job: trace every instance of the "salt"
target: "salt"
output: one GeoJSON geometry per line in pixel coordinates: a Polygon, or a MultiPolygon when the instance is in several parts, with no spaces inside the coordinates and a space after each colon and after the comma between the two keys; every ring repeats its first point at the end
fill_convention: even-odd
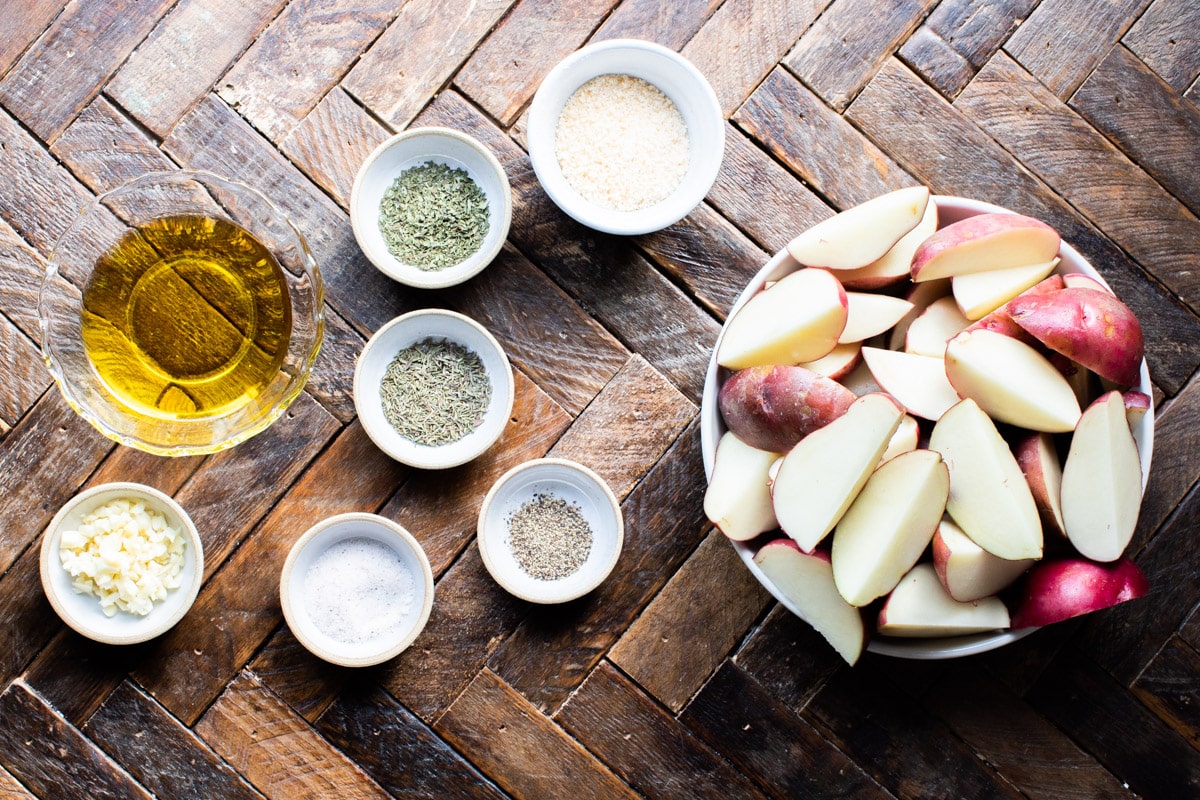
{"type": "Polygon", "coordinates": [[[307,612],[316,628],[325,635],[343,644],[361,644],[396,634],[409,614],[415,600],[413,577],[403,561],[393,548],[373,539],[358,537],[343,540],[330,546],[311,563],[304,576],[304,594],[307,612]]]}

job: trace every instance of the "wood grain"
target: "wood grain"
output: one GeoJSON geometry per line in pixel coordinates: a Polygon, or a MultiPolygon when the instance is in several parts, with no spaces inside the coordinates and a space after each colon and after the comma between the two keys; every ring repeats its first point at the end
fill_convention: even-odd
{"type": "Polygon", "coordinates": [[[31,0],[6,9],[6,20],[7,34],[0,42],[0,78],[4,75],[30,45],[34,42],[66,4],[66,0],[31,0]]]}
{"type": "Polygon", "coordinates": [[[602,661],[585,682],[556,715],[555,720],[592,752],[596,754],[633,788],[649,798],[759,798],[764,797],[749,780],[676,723],[673,717],[662,710],[632,682],[606,661],[602,661]]]}
{"type": "Polygon", "coordinates": [[[762,623],[747,638],[735,656],[737,664],[772,696],[789,707],[800,710],[833,674],[846,665],[832,647],[808,624],[777,603],[762,623]]]}
{"type": "Polygon", "coordinates": [[[936,2],[932,0],[891,0],[881,3],[874,0],[841,0],[832,4],[800,38],[796,46],[782,62],[836,111],[843,111],[878,69],[913,32],[936,2]]]}
{"type": "Polygon", "coordinates": [[[1156,442],[1159,457],[1154,461],[1139,515],[1136,537],[1135,551],[1143,546],[1178,506],[1200,477],[1200,466],[1189,458],[1177,455],[1183,452],[1195,452],[1197,427],[1200,422],[1200,383],[1192,379],[1166,408],[1156,414],[1155,420],[1156,442]]]}
{"type": "Polygon", "coordinates": [[[280,143],[280,150],[290,158],[319,186],[331,195],[343,209],[348,209],[354,180],[360,166],[375,148],[388,137],[388,131],[373,119],[340,88],[335,87],[280,143]]]}
{"type": "Polygon", "coordinates": [[[886,798],[890,795],[806,720],[765,691],[732,662],[726,662],[695,698],[679,718],[687,727],[741,770],[756,777],[762,790],[770,796],[780,798],[849,797],[862,798],[886,798]]]}
{"type": "Polygon", "coordinates": [[[735,126],[729,124],[726,129],[725,150],[721,168],[706,201],[726,218],[734,220],[747,235],[768,253],[774,254],[785,247],[798,233],[831,215],[830,208],[766,152],[735,126]]]}
{"type": "Polygon", "coordinates": [[[49,253],[55,242],[71,223],[76,213],[92,199],[92,195],[51,157],[43,145],[25,131],[16,120],[0,109],[0,151],[5,165],[0,172],[0,194],[6,199],[0,210],[4,221],[43,256],[49,253]]]}
{"type": "Polygon", "coordinates": [[[1061,99],[1066,99],[1100,61],[1111,45],[1119,40],[1132,23],[1149,4],[1151,0],[1114,0],[1099,4],[1083,0],[1044,0],[1008,40],[1003,49],[1061,99]],[[1063,58],[1062,53],[1077,53],[1075,58],[1063,58]]]}
{"type": "MultiPolygon", "coordinates": [[[[270,515],[253,530],[253,548],[241,547],[203,588],[187,618],[156,642],[154,652],[135,673],[137,681],[177,716],[190,725],[252,655],[282,619],[277,590],[280,572],[291,546],[304,531],[324,518],[343,512],[378,509],[406,471],[376,448],[357,423],[340,434],[275,506],[270,515]],[[339,493],[326,492],[324,487],[335,481],[343,488],[339,493]]],[[[182,503],[197,482],[195,478],[179,496],[182,503]]],[[[203,515],[191,511],[198,526],[203,515]]],[[[211,480],[223,480],[218,473],[211,480]]]]}
{"type": "Polygon", "coordinates": [[[1200,214],[1200,179],[1182,163],[1200,148],[1200,107],[1179,98],[1138,59],[1122,47],[1116,47],[1071,97],[1071,105],[1096,128],[1132,157],[1194,213],[1200,214]]]}
{"type": "Polygon", "coordinates": [[[1155,0],[1131,27],[1122,39],[1123,43],[1178,93],[1186,91],[1200,74],[1200,48],[1196,47],[1195,36],[1200,26],[1200,6],[1180,0],[1155,0]]]}
{"type": "Polygon", "coordinates": [[[422,721],[381,690],[363,687],[346,689],[316,722],[317,731],[357,762],[391,795],[398,798],[449,797],[476,800],[498,799],[505,796],[456,751],[422,721]]]}
{"type": "Polygon", "coordinates": [[[907,172],[784,70],[776,69],[766,78],[734,116],[733,121],[765,146],[815,190],[840,210],[856,205],[877,195],[917,183],[907,172]]]}
{"type": "Polygon", "coordinates": [[[108,84],[105,92],[147,128],[161,137],[166,134],[186,111],[206,92],[234,60],[278,13],[288,0],[184,0],[175,5],[133,53],[108,84]]]}
{"type": "Polygon", "coordinates": [[[302,646],[286,625],[280,625],[247,667],[260,682],[299,716],[311,723],[330,705],[347,685],[355,683],[358,671],[331,664],[316,657],[302,646]]]}
{"type": "Polygon", "coordinates": [[[398,5],[390,0],[354,0],[334,4],[326,0],[292,0],[217,84],[217,94],[271,141],[279,141],[301,122],[347,71],[349,62],[366,48],[395,16],[398,5]]]}
{"type": "Polygon", "coordinates": [[[346,757],[327,743],[281,701],[266,690],[252,675],[244,673],[236,678],[196,724],[195,731],[212,744],[218,753],[268,797],[317,798],[333,796],[354,800],[361,798],[386,798],[386,794],[346,757]]]}
{"type": "Polygon", "coordinates": [[[26,549],[0,580],[0,679],[6,682],[19,674],[62,627],[61,623],[46,598],[40,582],[40,547],[35,544],[26,549]]]}
{"type": "Polygon", "coordinates": [[[1156,275],[1177,295],[1195,309],[1200,307],[1200,278],[1193,277],[1200,266],[1200,254],[1186,244],[1200,238],[1200,220],[1167,193],[1159,185],[1007,56],[1001,53],[988,62],[954,104],[1054,190],[1102,229],[1144,267],[1153,267],[1156,275]]]}
{"type": "Polygon", "coordinates": [[[38,298],[45,274],[46,265],[40,254],[27,244],[4,220],[0,218],[0,304],[9,320],[16,324],[31,340],[37,341],[40,334],[38,319],[38,298]]]}
{"type": "Polygon", "coordinates": [[[798,38],[830,4],[830,0],[767,0],[761,3],[750,0],[726,0],[682,49],[682,54],[696,65],[712,85],[724,114],[728,118],[788,52],[798,38]]]}
{"type": "Polygon", "coordinates": [[[1200,741],[1200,697],[1191,676],[1200,666],[1200,656],[1194,648],[1177,637],[1173,637],[1147,668],[1134,682],[1131,687],[1135,694],[1160,717],[1170,722],[1173,728],[1187,739],[1194,748],[1200,741]]]}
{"type": "Polygon", "coordinates": [[[52,154],[66,165],[92,192],[99,193],[111,190],[145,173],[175,169],[175,163],[158,149],[155,142],[103,95],[90,102],[56,140],[50,149],[52,154]]]}
{"type": "Polygon", "coordinates": [[[0,385],[0,419],[10,426],[15,424],[51,385],[52,381],[44,366],[38,346],[32,341],[14,324],[4,317],[0,317],[0,373],[6,377],[0,385]]]}
{"type": "Polygon", "coordinates": [[[542,79],[556,63],[583,44],[602,18],[616,5],[616,0],[577,0],[566,9],[567,13],[558,13],[563,6],[550,0],[525,0],[517,5],[474,51],[453,79],[455,86],[477,103],[503,126],[509,125],[532,97],[542,79]]]}
{"type": "Polygon", "coordinates": [[[615,7],[591,38],[591,42],[620,38],[630,38],[654,41],[673,50],[678,50],[697,32],[707,19],[721,4],[720,0],[679,0],[675,2],[665,2],[661,0],[624,0],[615,7]]]}
{"type": "Polygon", "coordinates": [[[575,460],[594,470],[606,481],[618,499],[623,499],[657,462],[696,415],[696,407],[638,355],[634,355],[560,437],[547,455],[575,460]],[[593,460],[590,454],[606,450],[603,460],[593,460]]]}
{"type": "Polygon", "coordinates": [[[467,59],[478,44],[514,4],[514,0],[486,0],[465,4],[445,3],[438,0],[413,0],[402,5],[396,19],[371,46],[346,77],[342,85],[350,93],[382,119],[396,128],[405,127],[428,101],[429,97],[441,89],[467,59]],[[413,45],[435,38],[438,46],[413,45]]]}
{"type": "Polygon", "coordinates": [[[819,691],[805,708],[804,717],[818,723],[832,743],[869,771],[874,778],[900,798],[921,798],[935,796],[1017,798],[1021,795],[968,749],[952,732],[922,709],[891,681],[884,665],[874,660],[864,660],[853,670],[842,670],[819,691]]]}
{"type": "Polygon", "coordinates": [[[1083,658],[1059,658],[1029,694],[1030,703],[1096,757],[1134,792],[1144,797],[1193,797],[1200,786],[1200,754],[1128,693],[1110,691],[1112,678],[1083,658]]]}
{"type": "Polygon", "coordinates": [[[104,704],[88,721],[82,731],[120,762],[129,765],[136,779],[158,797],[220,797],[226,800],[250,800],[263,797],[251,788],[200,739],[129,682],[123,682],[109,695],[104,704]]]}
{"type": "Polygon", "coordinates": [[[994,767],[1028,798],[1050,800],[1095,800],[1132,797],[1130,791],[1058,729],[1021,700],[1004,690],[996,682],[980,677],[977,667],[955,664],[924,696],[923,705],[941,719],[983,759],[994,767]]]}
{"type": "Polygon", "coordinates": [[[149,793],[75,728],[71,726],[22,682],[16,681],[8,685],[0,697],[0,708],[5,724],[0,727],[0,762],[31,791],[41,797],[70,796],[108,799],[151,798],[149,793]]]}
{"type": "Polygon", "coordinates": [[[698,448],[698,425],[692,422],[671,449],[622,504],[626,534],[620,558],[611,575],[595,591],[563,606],[534,606],[521,625],[490,658],[487,665],[540,709],[553,709],[560,705],[616,640],[615,630],[624,630],[664,584],[664,576],[675,572],[699,542],[706,525],[702,509],[703,480],[698,448]]]}
{"type": "Polygon", "coordinates": [[[947,97],[953,99],[979,69],[986,63],[1037,4],[1036,0],[944,0],[933,9],[923,24],[899,51],[899,55],[915,71],[947,97]]]}
{"type": "Polygon", "coordinates": [[[727,538],[714,529],[609,652],[609,658],[649,694],[673,712],[678,713],[762,614],[772,598],[744,567],[727,538]]]}
{"type": "Polygon", "coordinates": [[[555,797],[569,786],[571,796],[580,799],[636,798],[636,794],[550,720],[542,715],[510,687],[488,670],[483,670],[471,683],[433,727],[457,749],[473,752],[475,762],[482,771],[509,793],[518,797],[555,797]]]}
{"type": "Polygon", "coordinates": [[[0,84],[0,102],[45,142],[52,142],[90,100],[172,5],[171,0],[113,0],[102,4],[71,2],[32,47],[25,53],[0,84]]]}
{"type": "Polygon", "coordinates": [[[1156,282],[1145,280],[1145,273],[1091,225],[1084,222],[1071,207],[1022,167],[1013,157],[896,60],[884,67],[847,111],[847,116],[937,193],[973,197],[1049,222],[1102,273],[1117,293],[1137,313],[1146,333],[1147,357],[1155,380],[1172,394],[1180,389],[1200,362],[1200,349],[1190,343],[1200,341],[1196,318],[1156,282]],[[916,114],[904,109],[920,109],[916,114]]]}

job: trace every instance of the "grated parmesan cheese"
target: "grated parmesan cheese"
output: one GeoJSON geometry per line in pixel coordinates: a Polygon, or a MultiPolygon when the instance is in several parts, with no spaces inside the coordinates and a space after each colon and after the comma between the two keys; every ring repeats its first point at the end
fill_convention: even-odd
{"type": "Polygon", "coordinates": [[[104,504],[83,516],[78,530],[65,530],[61,537],[59,555],[63,566],[72,577],[72,588],[77,593],[97,596],[105,616],[113,617],[118,610],[143,616],[151,612],[154,602],[164,600],[168,591],[179,587],[187,541],[179,529],[170,526],[162,514],[147,507],[141,499],[119,498],[104,504]]]}
{"type": "Polygon", "coordinates": [[[555,133],[556,156],[565,178],[571,186],[589,201],[602,207],[620,211],[634,211],[654,205],[669,196],[682,181],[687,171],[690,147],[686,125],[677,107],[663,92],[645,80],[624,74],[606,74],[595,77],[578,88],[565,104],[558,120],[555,133]]]}

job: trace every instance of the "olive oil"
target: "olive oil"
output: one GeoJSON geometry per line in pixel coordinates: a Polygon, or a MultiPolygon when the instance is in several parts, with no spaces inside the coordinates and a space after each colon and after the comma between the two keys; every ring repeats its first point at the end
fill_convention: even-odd
{"type": "Polygon", "coordinates": [[[276,379],[287,350],[291,326],[290,304],[283,271],[267,248],[237,224],[210,217],[187,215],[160,218],[130,231],[98,260],[83,293],[82,338],[92,365],[113,394],[138,414],[169,419],[222,416],[250,403],[276,379]]]}

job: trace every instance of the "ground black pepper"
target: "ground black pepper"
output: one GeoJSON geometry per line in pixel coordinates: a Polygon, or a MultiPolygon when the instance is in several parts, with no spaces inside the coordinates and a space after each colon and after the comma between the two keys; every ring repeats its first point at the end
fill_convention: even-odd
{"type": "Polygon", "coordinates": [[[508,521],[511,548],[515,558],[522,570],[535,579],[554,580],[564,578],[578,571],[589,555],[593,539],[593,532],[578,506],[552,494],[538,493],[523,504],[511,515],[508,521]]]}

